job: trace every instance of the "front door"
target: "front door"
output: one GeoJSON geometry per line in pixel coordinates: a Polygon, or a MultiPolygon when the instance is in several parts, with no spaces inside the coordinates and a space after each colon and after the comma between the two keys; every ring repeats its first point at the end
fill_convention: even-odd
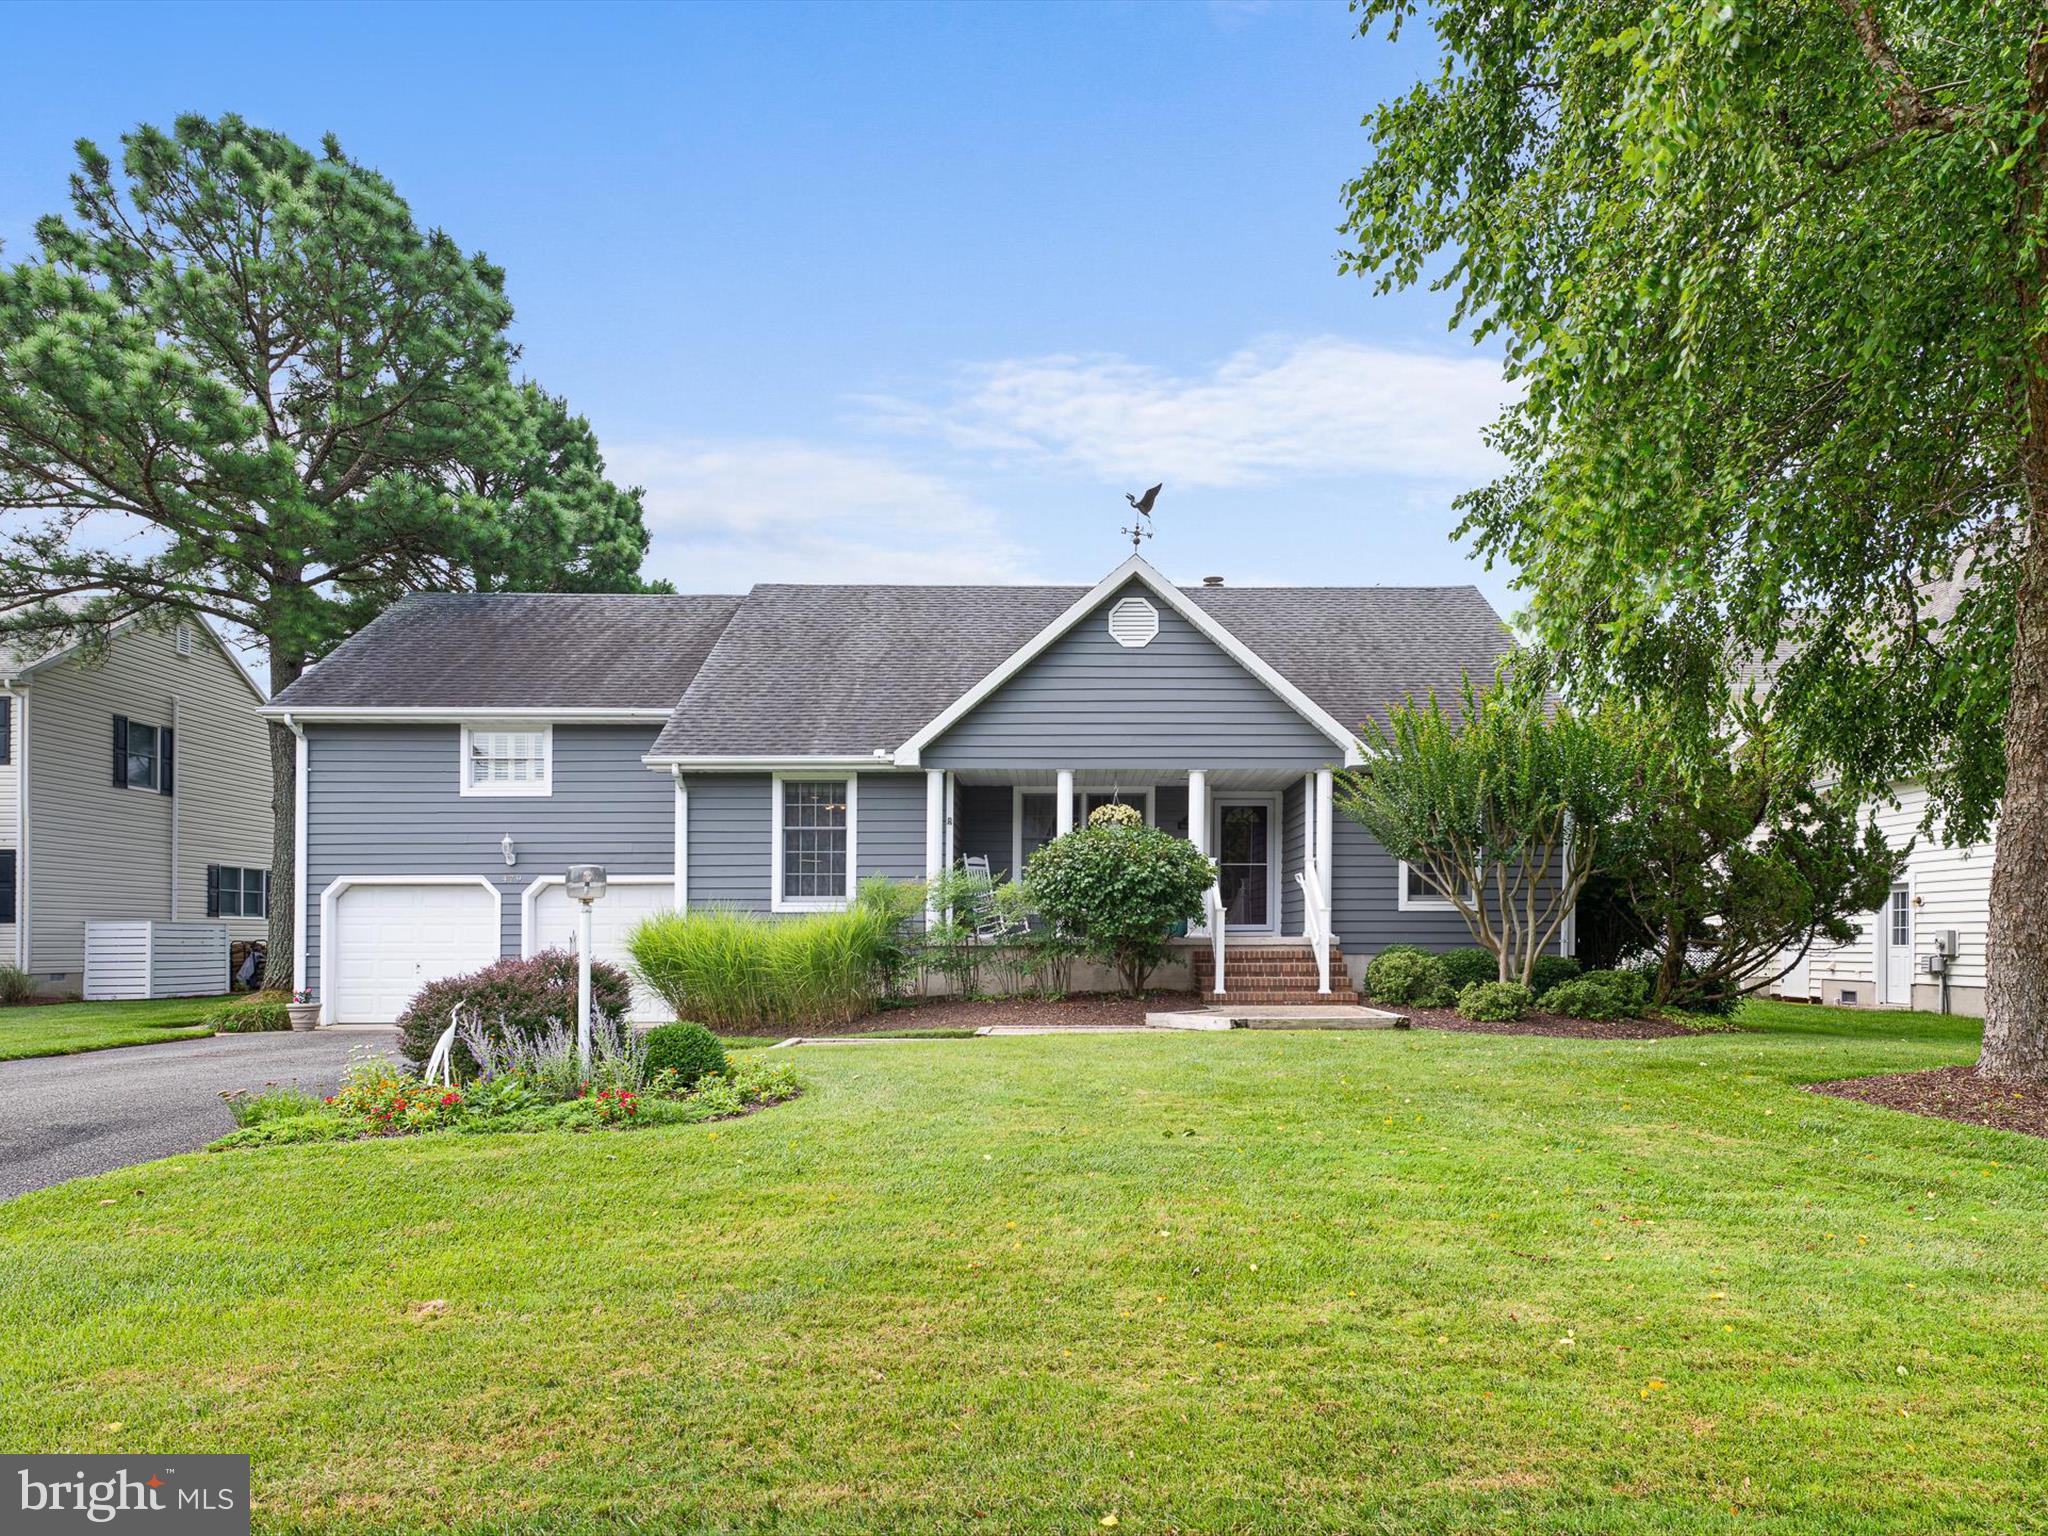
{"type": "Polygon", "coordinates": [[[1896,1005],[1911,1002],[1913,952],[1912,911],[1909,885],[1900,882],[1891,889],[1883,914],[1881,927],[1883,976],[1880,1001],[1896,1005]]]}
{"type": "Polygon", "coordinates": [[[1273,855],[1277,847],[1277,806],[1272,799],[1223,799],[1218,799],[1216,840],[1220,893],[1228,931],[1272,933],[1278,931],[1279,903],[1273,855]]]}

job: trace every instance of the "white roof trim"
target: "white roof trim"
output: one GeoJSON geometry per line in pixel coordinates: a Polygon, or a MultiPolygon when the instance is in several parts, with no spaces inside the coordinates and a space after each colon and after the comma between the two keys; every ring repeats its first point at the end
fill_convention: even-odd
{"type": "Polygon", "coordinates": [[[527,720],[568,723],[617,723],[666,722],[674,711],[662,709],[441,706],[310,706],[272,704],[255,712],[261,717],[305,723],[388,722],[456,723],[527,720]]]}
{"type": "Polygon", "coordinates": [[[1363,761],[1355,736],[1138,555],[1133,555],[896,750],[894,761],[900,767],[918,767],[922,750],[973,710],[1108,597],[1136,579],[1342,749],[1345,766],[1356,766],[1363,761]]]}

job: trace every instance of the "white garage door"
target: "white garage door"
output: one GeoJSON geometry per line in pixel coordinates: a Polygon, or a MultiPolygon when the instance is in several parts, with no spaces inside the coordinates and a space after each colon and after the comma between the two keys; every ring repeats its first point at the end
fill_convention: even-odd
{"type": "Polygon", "coordinates": [[[417,991],[428,982],[478,969],[500,959],[500,908],[496,896],[477,883],[457,884],[364,884],[347,887],[336,899],[332,948],[335,972],[331,985],[333,1023],[390,1023],[398,1018],[417,991]]]}
{"type": "MultiPolygon", "coordinates": [[[[631,969],[625,939],[643,918],[674,907],[673,877],[663,876],[657,881],[622,883],[614,876],[608,883],[605,895],[593,904],[592,917],[594,957],[631,969]]],[[[576,904],[569,899],[562,883],[552,883],[538,892],[526,944],[529,955],[554,947],[574,953],[576,946],[576,904]]],[[[635,983],[630,1018],[637,1023],[671,1022],[674,1012],[655,995],[635,983]]]]}

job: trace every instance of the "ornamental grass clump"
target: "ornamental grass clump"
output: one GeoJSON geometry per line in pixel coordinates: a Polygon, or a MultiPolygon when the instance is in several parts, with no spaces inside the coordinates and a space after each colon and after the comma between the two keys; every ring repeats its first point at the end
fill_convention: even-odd
{"type": "Polygon", "coordinates": [[[866,1015],[896,985],[908,963],[904,928],[921,901],[917,887],[869,880],[847,910],[780,917],[716,907],[658,914],[640,923],[627,942],[639,977],[680,1016],[733,1032],[847,1021],[866,1015]]]}

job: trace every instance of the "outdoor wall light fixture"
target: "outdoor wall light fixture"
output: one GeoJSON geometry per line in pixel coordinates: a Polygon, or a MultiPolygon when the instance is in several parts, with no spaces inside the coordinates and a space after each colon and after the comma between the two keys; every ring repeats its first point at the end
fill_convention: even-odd
{"type": "Polygon", "coordinates": [[[505,863],[508,867],[516,864],[516,845],[512,836],[508,833],[501,840],[501,849],[505,863]]]}

